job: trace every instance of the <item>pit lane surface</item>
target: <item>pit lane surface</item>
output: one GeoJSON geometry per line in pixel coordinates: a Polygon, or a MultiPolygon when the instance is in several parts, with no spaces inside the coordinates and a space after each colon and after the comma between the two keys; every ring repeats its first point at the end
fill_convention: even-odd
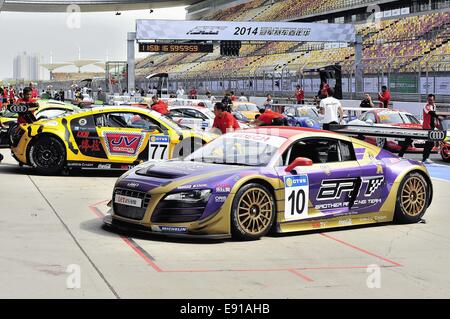
{"type": "Polygon", "coordinates": [[[188,240],[149,236],[128,237],[103,230],[101,217],[107,211],[106,202],[110,197],[113,185],[118,175],[104,172],[86,172],[65,176],[37,176],[30,168],[20,168],[4,149],[0,151],[6,158],[0,165],[0,298],[432,298],[450,298],[450,276],[448,272],[450,264],[450,208],[450,182],[442,171],[449,175],[450,167],[439,160],[439,156],[431,155],[436,162],[430,169],[432,175],[440,178],[433,180],[435,191],[433,203],[425,215],[426,223],[407,225],[390,225],[352,228],[346,230],[292,234],[265,238],[252,242],[188,240]],[[66,283],[73,284],[73,268],[77,264],[81,271],[80,288],[69,289],[66,283]],[[368,288],[367,281],[374,283],[374,267],[379,267],[381,288],[368,288]]]}

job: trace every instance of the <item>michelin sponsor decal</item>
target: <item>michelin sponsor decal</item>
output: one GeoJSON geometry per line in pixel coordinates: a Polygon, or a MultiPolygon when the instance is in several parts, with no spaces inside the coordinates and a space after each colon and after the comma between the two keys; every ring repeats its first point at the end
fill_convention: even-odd
{"type": "Polygon", "coordinates": [[[152,231],[157,232],[162,232],[179,233],[186,233],[188,232],[188,228],[187,227],[169,226],[158,226],[152,225],[154,226],[151,226],[152,231]]]}

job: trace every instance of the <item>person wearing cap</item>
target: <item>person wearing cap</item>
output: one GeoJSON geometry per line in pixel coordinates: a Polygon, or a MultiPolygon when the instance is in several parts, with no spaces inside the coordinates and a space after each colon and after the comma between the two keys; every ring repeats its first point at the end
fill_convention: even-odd
{"type": "Polygon", "coordinates": [[[282,125],[286,125],[285,121],[285,117],[283,114],[273,111],[270,109],[260,108],[259,111],[262,114],[252,123],[258,126],[263,126],[278,125],[276,126],[282,125]]]}
{"type": "Polygon", "coordinates": [[[169,113],[168,106],[165,102],[159,99],[158,96],[154,95],[152,98],[152,102],[153,102],[150,108],[155,111],[161,113],[159,114],[165,115],[169,113]]]}

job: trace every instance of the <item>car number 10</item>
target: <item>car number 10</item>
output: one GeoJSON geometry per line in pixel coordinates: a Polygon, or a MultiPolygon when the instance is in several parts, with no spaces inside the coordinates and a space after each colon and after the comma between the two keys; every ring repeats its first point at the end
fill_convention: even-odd
{"type": "Polygon", "coordinates": [[[297,175],[295,176],[288,176],[284,177],[285,187],[285,220],[287,221],[298,220],[306,218],[308,215],[309,184],[307,175],[297,175]]]}

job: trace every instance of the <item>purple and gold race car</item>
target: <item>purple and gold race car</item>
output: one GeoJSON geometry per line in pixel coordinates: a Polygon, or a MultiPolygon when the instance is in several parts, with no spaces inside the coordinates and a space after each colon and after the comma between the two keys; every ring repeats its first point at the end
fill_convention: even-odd
{"type": "Polygon", "coordinates": [[[223,238],[232,237],[243,240],[258,239],[272,230],[280,233],[395,221],[402,223],[413,223],[419,221],[432,201],[432,184],[426,167],[417,162],[400,158],[371,144],[339,134],[314,129],[265,127],[226,134],[199,149],[186,158],[161,162],[147,162],[129,171],[119,178],[114,188],[110,214],[104,220],[105,224],[114,228],[148,232],[158,234],[223,238]]]}

